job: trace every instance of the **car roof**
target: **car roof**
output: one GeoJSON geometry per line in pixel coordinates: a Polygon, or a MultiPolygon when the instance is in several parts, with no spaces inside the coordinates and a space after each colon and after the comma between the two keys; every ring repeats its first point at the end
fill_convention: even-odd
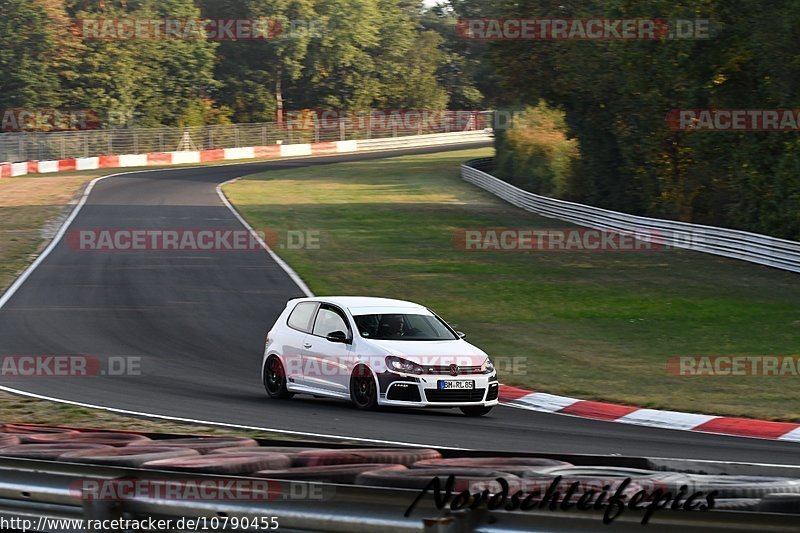
{"type": "Polygon", "coordinates": [[[416,303],[402,300],[376,297],[350,296],[321,296],[317,297],[301,298],[290,300],[292,302],[308,301],[329,303],[352,310],[357,309],[362,313],[369,308],[375,308],[376,312],[386,312],[385,309],[405,309],[428,312],[426,307],[416,303]]]}

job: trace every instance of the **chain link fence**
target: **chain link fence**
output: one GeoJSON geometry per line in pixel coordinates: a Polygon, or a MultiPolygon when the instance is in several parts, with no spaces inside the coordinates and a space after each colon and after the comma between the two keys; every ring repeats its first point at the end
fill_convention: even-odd
{"type": "Polygon", "coordinates": [[[446,111],[427,114],[423,112],[405,112],[369,114],[330,115],[315,113],[292,116],[282,123],[257,123],[178,128],[154,128],[106,129],[60,132],[17,132],[0,134],[0,162],[40,161],[112,155],[191,150],[198,150],[366,139],[478,130],[491,127],[491,111],[446,111]]]}

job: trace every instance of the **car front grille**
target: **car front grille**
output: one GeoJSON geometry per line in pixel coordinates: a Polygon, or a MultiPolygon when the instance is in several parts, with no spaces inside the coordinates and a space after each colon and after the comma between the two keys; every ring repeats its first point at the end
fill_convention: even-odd
{"type": "Polygon", "coordinates": [[[498,383],[495,382],[490,384],[486,398],[486,401],[492,401],[497,399],[498,397],[499,390],[498,383]]]}
{"type": "Polygon", "coordinates": [[[485,389],[481,388],[477,389],[458,390],[452,389],[447,390],[429,389],[425,389],[425,395],[428,402],[477,402],[483,400],[485,389]]]}
{"type": "MultiPolygon", "coordinates": [[[[424,374],[441,374],[452,375],[450,365],[429,365],[424,367],[424,374]]],[[[482,374],[482,366],[459,366],[456,375],[482,374]]]]}

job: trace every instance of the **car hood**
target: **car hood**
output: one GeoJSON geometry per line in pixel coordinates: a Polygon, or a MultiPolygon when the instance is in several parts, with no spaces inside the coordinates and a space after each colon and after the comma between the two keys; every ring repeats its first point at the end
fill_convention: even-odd
{"type": "Polygon", "coordinates": [[[460,365],[481,365],[485,360],[487,356],[485,352],[463,340],[433,341],[399,341],[370,339],[369,344],[387,354],[402,357],[416,363],[426,365],[448,365],[454,363],[460,365]]]}

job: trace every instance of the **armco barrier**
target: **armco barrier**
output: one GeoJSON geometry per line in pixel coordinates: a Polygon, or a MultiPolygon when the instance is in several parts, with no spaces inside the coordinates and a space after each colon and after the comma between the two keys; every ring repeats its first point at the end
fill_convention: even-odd
{"type": "Polygon", "coordinates": [[[654,238],[660,244],[742,260],[794,272],[800,272],[800,242],[792,241],[744,231],[696,224],[637,216],[543,196],[523,190],[493,176],[482,170],[491,165],[491,159],[484,158],[468,161],[461,166],[461,175],[463,179],[492,193],[515,206],[540,215],[565,221],[592,228],[633,234],[639,238],[654,238]]]}
{"type": "MultiPolygon", "coordinates": [[[[60,451],[51,444],[13,444],[0,449],[0,520],[5,520],[4,529],[39,531],[122,531],[121,519],[129,520],[126,530],[205,531],[272,530],[362,532],[383,530],[428,533],[539,531],[555,532],[614,531],[640,531],[647,501],[639,500],[639,510],[626,504],[639,489],[656,497],[656,490],[669,492],[654,505],[648,531],[725,532],[736,530],[796,532],[800,498],[800,467],[698,460],[549,453],[520,453],[402,448],[354,448],[348,444],[221,437],[102,431],[102,439],[92,430],[61,432],[60,451]],[[75,451],[73,442],[106,440],[116,433],[118,442],[137,437],[142,444],[75,451]],[[620,492],[626,496],[611,525],[603,525],[604,510],[616,488],[626,485],[620,492]],[[453,491],[422,490],[436,475],[444,485],[450,474],[455,475],[453,491]],[[185,460],[142,461],[155,453],[184,455],[188,448],[195,452],[185,460]],[[244,444],[236,454],[211,450],[217,445],[232,441],[244,444]],[[504,501],[488,499],[500,489],[498,476],[511,485],[504,501]],[[704,503],[712,490],[719,494],[710,513],[689,503],[704,503]],[[574,505],[581,495],[586,494],[588,506],[574,505]],[[172,521],[162,526],[149,523],[148,519],[172,521]],[[310,458],[324,466],[305,466],[310,458]],[[545,495],[551,485],[559,491],[545,495]],[[574,484],[570,498],[566,486],[574,484]]],[[[1,424],[0,435],[15,441],[21,436],[51,435],[60,428],[1,424]]]]}
{"type": "Polygon", "coordinates": [[[48,161],[39,161],[15,163],[0,163],[0,178],[12,177],[35,173],[44,173],[111,168],[192,164],[211,161],[320,155],[376,150],[484,142],[490,141],[492,137],[490,129],[469,131],[363,140],[353,140],[300,144],[289,144],[205,150],[162,152],[154,152],[143,154],[129,154],[48,161]]]}

